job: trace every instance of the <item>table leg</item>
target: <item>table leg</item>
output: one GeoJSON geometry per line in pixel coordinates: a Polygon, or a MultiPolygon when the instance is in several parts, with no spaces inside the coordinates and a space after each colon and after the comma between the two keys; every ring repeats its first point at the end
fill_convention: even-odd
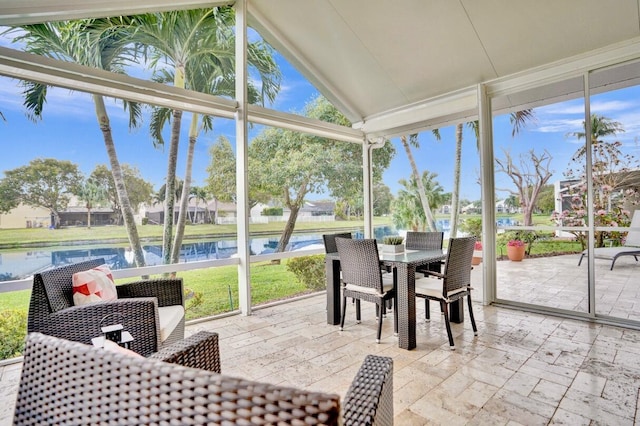
{"type": "Polygon", "coordinates": [[[410,350],[416,348],[416,307],[415,284],[415,267],[401,263],[396,266],[397,280],[396,292],[398,311],[398,344],[400,348],[410,350]]]}
{"type": "Polygon", "coordinates": [[[341,314],[340,310],[341,304],[340,281],[340,264],[339,260],[333,259],[325,259],[326,288],[327,306],[327,323],[331,325],[336,325],[340,324],[340,316],[341,314]]]}
{"type": "Polygon", "coordinates": [[[449,306],[450,322],[457,323],[464,323],[464,299],[462,298],[452,302],[449,306]]]}

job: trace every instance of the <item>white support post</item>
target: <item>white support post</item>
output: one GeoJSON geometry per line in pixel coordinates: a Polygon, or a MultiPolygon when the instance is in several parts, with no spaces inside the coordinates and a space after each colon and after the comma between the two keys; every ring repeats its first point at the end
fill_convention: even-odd
{"type": "Polygon", "coordinates": [[[483,278],[483,304],[489,304],[496,300],[496,246],[495,237],[496,233],[495,218],[495,190],[494,163],[491,106],[487,93],[485,85],[479,84],[478,89],[479,129],[479,137],[481,168],[482,200],[482,230],[484,271],[483,278]]]}
{"type": "Polygon", "coordinates": [[[373,232],[372,191],[372,146],[366,138],[362,142],[363,164],[363,195],[364,217],[364,238],[372,238],[373,232]]]}
{"type": "Polygon", "coordinates": [[[236,126],[236,175],[237,197],[237,240],[238,250],[237,254],[239,259],[238,270],[239,304],[242,315],[251,315],[251,299],[249,233],[248,164],[248,134],[247,111],[247,39],[246,0],[237,0],[235,4],[236,28],[235,52],[236,56],[236,80],[235,87],[238,109],[235,114],[236,126]]]}

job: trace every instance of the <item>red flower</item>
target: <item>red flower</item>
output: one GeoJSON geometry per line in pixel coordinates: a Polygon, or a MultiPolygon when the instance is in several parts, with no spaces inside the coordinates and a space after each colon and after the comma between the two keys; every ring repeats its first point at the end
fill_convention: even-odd
{"type": "Polygon", "coordinates": [[[480,241],[476,241],[474,246],[474,250],[482,250],[482,243],[480,241]]]}
{"type": "Polygon", "coordinates": [[[525,246],[525,243],[521,240],[510,240],[507,244],[507,246],[516,247],[521,247],[525,246]]]}

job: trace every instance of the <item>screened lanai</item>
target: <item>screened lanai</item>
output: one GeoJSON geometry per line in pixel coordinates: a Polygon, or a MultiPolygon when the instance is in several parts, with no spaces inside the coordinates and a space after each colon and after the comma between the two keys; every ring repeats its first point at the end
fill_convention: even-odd
{"type": "MultiPolygon", "coordinates": [[[[416,0],[399,2],[343,1],[250,0],[231,2],[236,9],[240,44],[236,45],[237,95],[235,99],[213,97],[31,55],[0,47],[0,74],[9,76],[169,107],[179,104],[192,111],[236,120],[236,140],[246,142],[238,144],[238,211],[247,213],[246,149],[248,122],[290,129],[362,145],[364,171],[365,235],[372,235],[370,168],[372,150],[386,139],[478,119],[484,229],[483,301],[487,304],[497,302],[638,326],[638,317],[601,316],[597,311],[597,271],[603,267],[589,254],[587,266],[575,271],[582,283],[577,298],[587,300],[577,309],[566,309],[515,298],[503,298],[498,282],[502,273],[495,248],[496,223],[495,216],[496,192],[494,120],[513,112],[571,102],[580,109],[579,120],[586,122],[585,134],[590,134],[591,105],[602,96],[635,87],[640,73],[640,3],[636,0],[617,0],[614,7],[602,1],[480,2],[468,0],[427,2],[416,0]],[[355,125],[347,128],[246,104],[246,54],[242,43],[247,25],[256,31],[294,66],[355,125]]],[[[0,25],[12,25],[86,17],[116,16],[151,11],[217,6],[229,2],[103,1],[66,2],[40,1],[25,2],[9,0],[0,5],[0,25]]],[[[518,229],[584,233],[592,248],[598,226],[594,221],[588,226],[573,227],[562,223],[522,227],[518,229]]],[[[238,256],[242,312],[251,313],[247,249],[238,256]]],[[[238,241],[248,241],[248,224],[238,221],[238,241]]],[[[592,177],[587,173],[585,184],[593,191],[592,177]]],[[[591,159],[587,156],[581,165],[589,171],[591,159]]],[[[555,279],[537,270],[545,280],[555,279]]],[[[628,127],[639,124],[630,117],[628,127]]],[[[596,214],[592,202],[588,216],[596,214]]],[[[591,140],[583,139],[589,152],[591,140]]],[[[534,281],[536,277],[527,274],[527,280],[534,281]]]]}

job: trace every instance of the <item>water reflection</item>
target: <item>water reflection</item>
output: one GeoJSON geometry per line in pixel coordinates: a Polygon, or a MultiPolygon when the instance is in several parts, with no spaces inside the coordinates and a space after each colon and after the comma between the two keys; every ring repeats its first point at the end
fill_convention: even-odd
{"type": "MultiPolygon", "coordinates": [[[[21,251],[15,250],[0,252],[0,281],[6,281],[28,277],[35,273],[56,267],[96,258],[104,258],[107,264],[113,269],[126,269],[134,266],[133,255],[129,249],[122,246],[102,245],[100,246],[80,248],[74,247],[48,247],[21,251]]],[[[179,262],[183,263],[201,260],[224,259],[236,255],[238,250],[237,241],[233,239],[218,240],[186,243],[182,245],[179,262]]],[[[288,249],[292,251],[323,247],[322,234],[316,233],[292,235],[288,249]]],[[[251,255],[274,253],[280,235],[273,235],[250,239],[250,251],[251,255]]],[[[162,249],[160,244],[143,246],[146,264],[150,266],[163,264],[162,259],[162,249]]],[[[400,231],[391,226],[374,227],[374,237],[380,241],[385,235],[404,235],[407,231],[400,231]]],[[[444,238],[449,239],[449,219],[439,219],[437,223],[438,229],[444,232],[444,238]]],[[[499,226],[509,226],[515,224],[511,221],[500,220],[499,226]]],[[[365,234],[361,231],[353,232],[355,238],[363,238],[365,234]]]]}

